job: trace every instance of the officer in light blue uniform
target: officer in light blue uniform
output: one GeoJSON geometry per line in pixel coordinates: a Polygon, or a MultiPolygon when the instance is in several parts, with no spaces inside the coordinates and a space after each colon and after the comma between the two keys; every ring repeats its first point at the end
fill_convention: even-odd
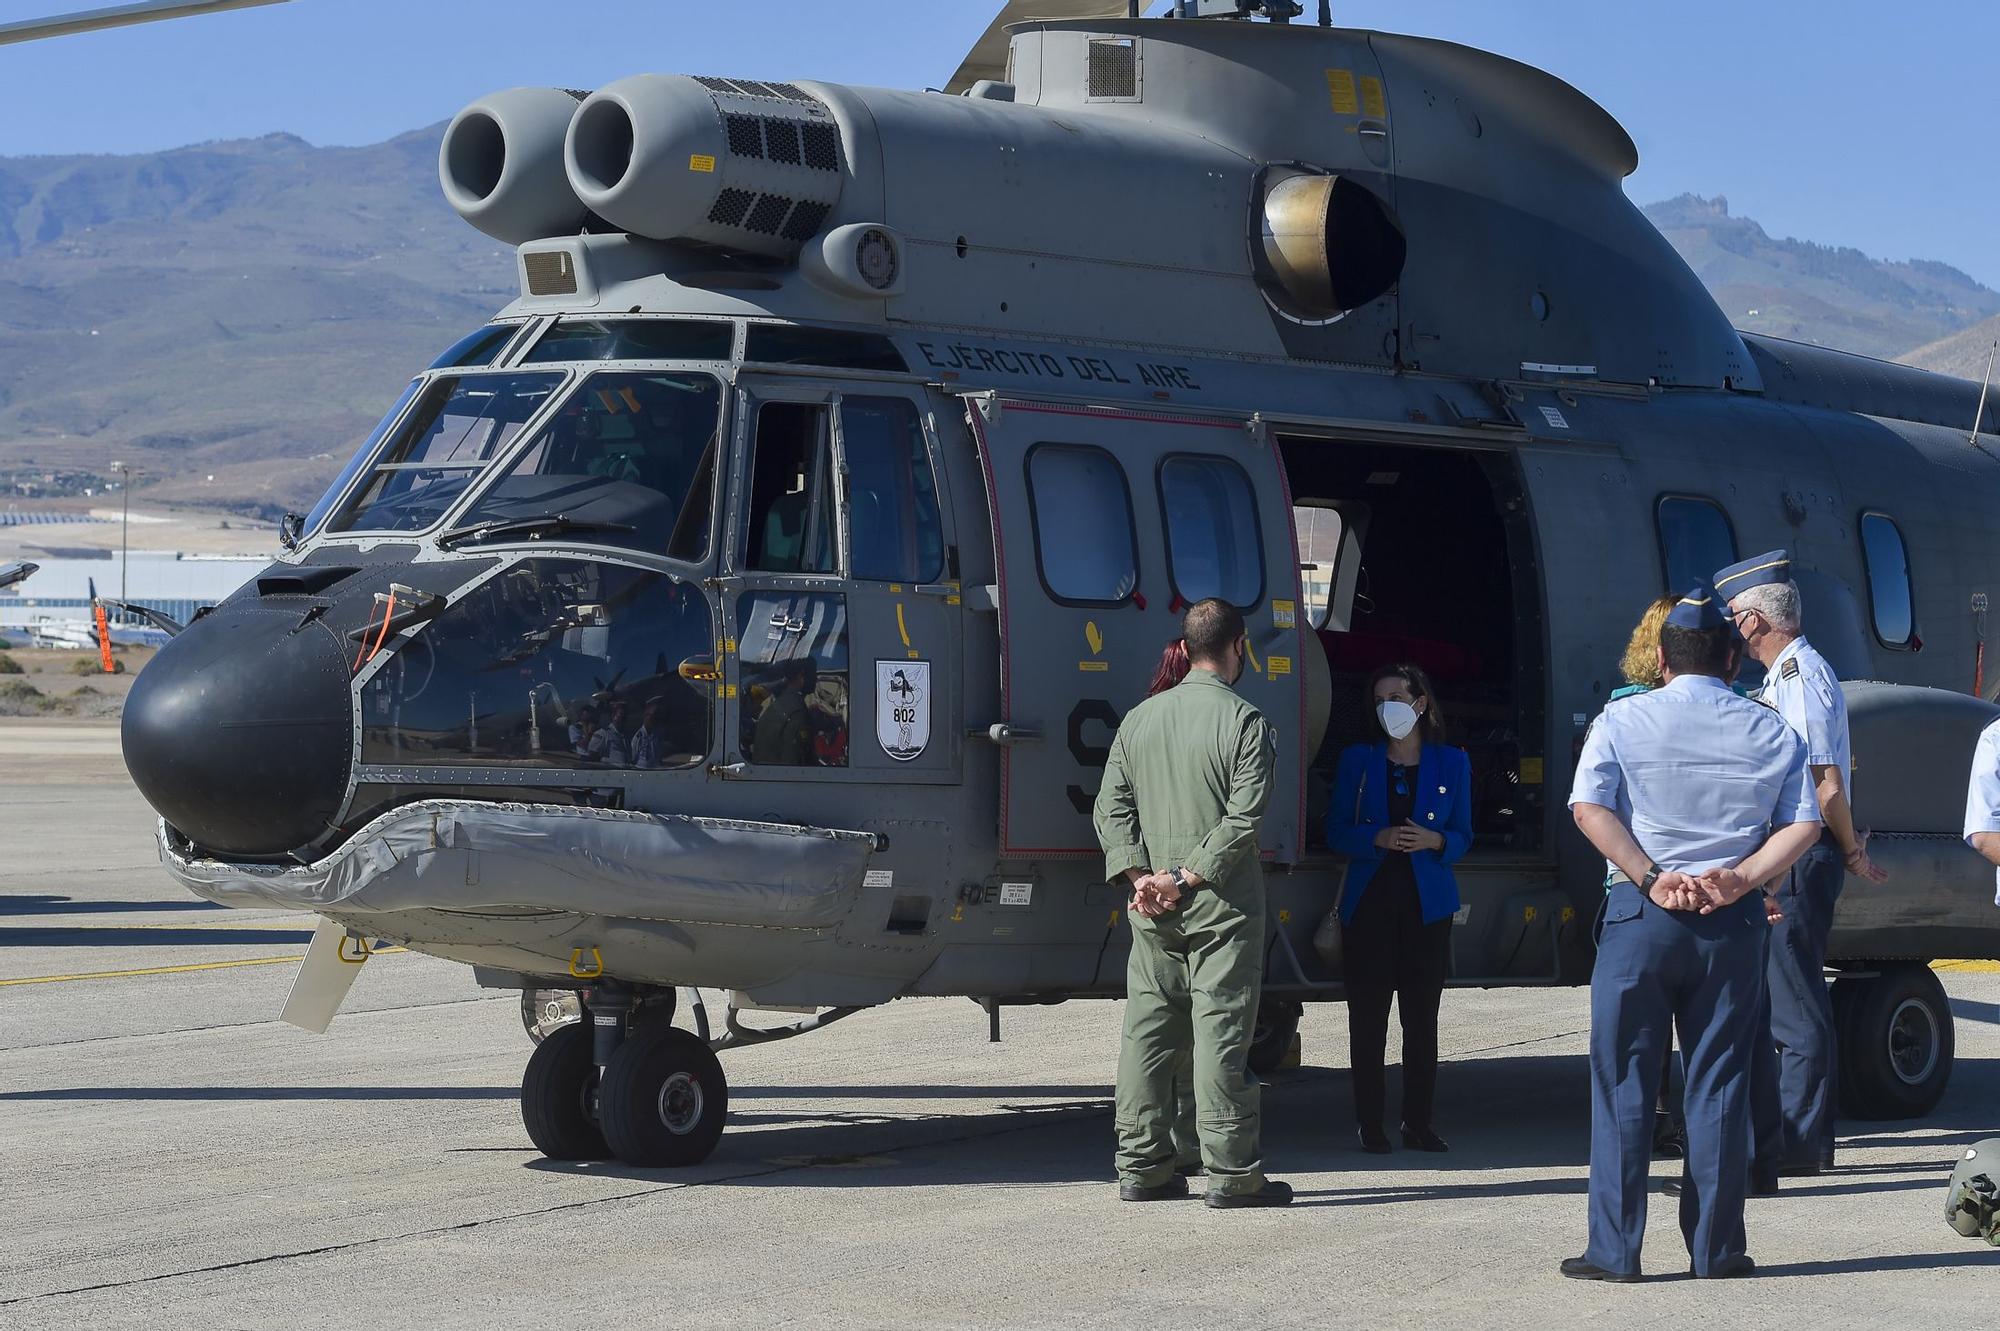
{"type": "Polygon", "coordinates": [[[1807,778],[1804,746],[1775,713],[1730,691],[1739,644],[1713,588],[1702,583],[1683,596],[1660,633],[1664,687],[1608,705],[1590,731],[1578,764],[1570,802],[1577,824],[1609,862],[1614,881],[1606,900],[1591,991],[1592,1135],[1588,1249],[1560,1267],[1571,1278],[1627,1282],[1639,1279],[1653,1114],[1669,1022],[1677,1023],[1686,1059],[1686,1145],[1679,1220],[1697,1276],[1724,1277],[1751,1274],[1743,1217],[1749,1166],[1749,1081],[1767,921],[1759,885],[1781,874],[1818,835],[1818,811],[1807,778]]]}
{"type": "Polygon", "coordinates": [[[1783,917],[1773,927],[1766,965],[1775,1066],[1759,1075],[1760,1084],[1776,1087],[1776,1109],[1760,1107],[1759,1183],[1774,1188],[1776,1175],[1809,1175],[1832,1166],[1835,1146],[1836,1030],[1824,968],[1836,905],[1848,872],[1879,882],[1888,878],[1869,859],[1851,813],[1852,763],[1846,704],[1835,672],[1801,633],[1801,605],[1787,550],[1772,550],[1717,571],[1714,582],[1751,654],[1768,672],[1761,700],[1779,713],[1804,743],[1824,831],[1775,892],[1783,917]]]}

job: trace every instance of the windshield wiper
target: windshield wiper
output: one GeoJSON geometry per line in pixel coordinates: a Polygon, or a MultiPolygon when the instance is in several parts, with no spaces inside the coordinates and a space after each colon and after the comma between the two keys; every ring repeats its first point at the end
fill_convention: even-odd
{"type": "Polygon", "coordinates": [[[447,548],[461,541],[488,539],[501,536],[522,535],[537,536],[583,532],[629,532],[635,530],[634,524],[574,519],[565,515],[544,515],[530,518],[492,520],[453,529],[443,533],[437,538],[439,545],[447,548]]]}

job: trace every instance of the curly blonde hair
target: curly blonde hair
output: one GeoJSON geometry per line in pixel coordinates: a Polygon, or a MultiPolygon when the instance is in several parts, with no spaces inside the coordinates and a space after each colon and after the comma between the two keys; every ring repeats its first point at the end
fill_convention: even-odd
{"type": "Polygon", "coordinates": [[[1678,597],[1670,594],[1659,597],[1649,604],[1632,631],[1621,660],[1621,672],[1628,683],[1653,688],[1659,688],[1664,682],[1658,656],[1661,630],[1669,614],[1678,602],[1678,597]]]}

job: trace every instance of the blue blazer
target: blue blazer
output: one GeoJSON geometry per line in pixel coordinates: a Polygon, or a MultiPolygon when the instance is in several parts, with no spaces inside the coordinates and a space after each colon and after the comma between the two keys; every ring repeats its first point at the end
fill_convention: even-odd
{"type": "MultiPolygon", "coordinates": [[[[1460,896],[1451,865],[1463,857],[1472,843],[1470,762],[1464,750],[1426,742],[1421,751],[1412,822],[1440,834],[1445,842],[1440,850],[1415,852],[1410,855],[1425,924],[1452,917],[1460,907],[1460,896]]],[[[1388,853],[1374,844],[1374,837],[1388,825],[1387,743],[1349,746],[1341,755],[1326,823],[1327,842],[1350,858],[1340,909],[1342,921],[1351,921],[1362,895],[1388,853]]]]}

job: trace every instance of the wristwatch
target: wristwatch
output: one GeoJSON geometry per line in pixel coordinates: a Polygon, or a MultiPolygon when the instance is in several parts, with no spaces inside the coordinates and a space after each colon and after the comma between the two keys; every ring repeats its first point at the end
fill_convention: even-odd
{"type": "Polygon", "coordinates": [[[1650,867],[1642,880],[1638,885],[1641,891],[1649,892],[1664,872],[1660,866],[1654,863],[1650,867]]]}
{"type": "Polygon", "coordinates": [[[1179,889],[1184,893],[1194,890],[1182,867],[1176,866],[1171,871],[1171,875],[1179,889]]]}

